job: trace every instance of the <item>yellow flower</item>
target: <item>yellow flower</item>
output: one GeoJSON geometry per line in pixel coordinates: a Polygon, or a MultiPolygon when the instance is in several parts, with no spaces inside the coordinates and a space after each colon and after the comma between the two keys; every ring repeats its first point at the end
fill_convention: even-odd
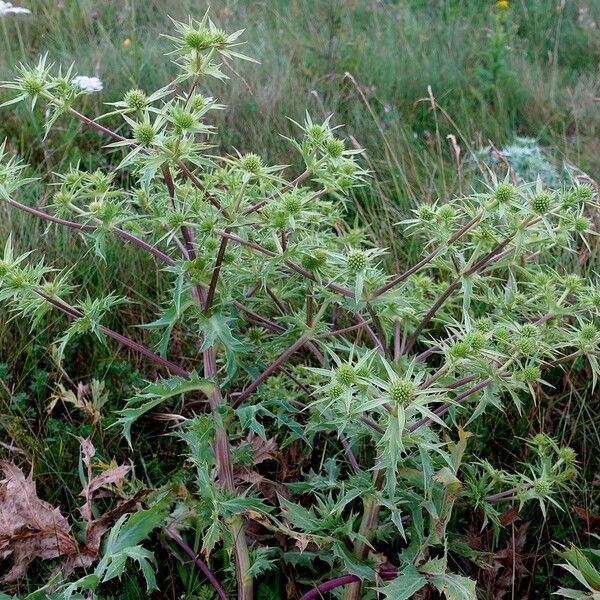
{"type": "Polygon", "coordinates": [[[496,3],[496,8],[501,11],[505,11],[509,9],[510,5],[508,0],[498,0],[496,3]]]}
{"type": "Polygon", "coordinates": [[[123,40],[123,48],[127,50],[130,46],[131,45],[131,41],[130,38],[127,38],[123,40]]]}

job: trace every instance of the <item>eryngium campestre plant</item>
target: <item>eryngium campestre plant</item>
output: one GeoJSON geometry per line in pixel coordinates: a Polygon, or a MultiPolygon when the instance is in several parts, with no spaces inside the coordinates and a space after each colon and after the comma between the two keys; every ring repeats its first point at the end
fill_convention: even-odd
{"type": "MultiPolygon", "coordinates": [[[[225,79],[219,59],[247,59],[239,51],[240,32],[225,34],[207,18],[175,24],[172,56],[180,71],[176,79],[155,92],[134,88],[110,108],[124,120],[119,134],[75,109],[82,92],[73,82],[73,68],[65,75],[42,58],[36,66],[19,66],[17,79],[3,84],[17,93],[6,105],[25,100],[46,114],[46,136],[62,116],[74,118],[108,138],[110,151],[120,157],[112,172],[86,171],[74,166],[55,177],[51,201],[43,211],[23,204],[18,195],[27,182],[24,166],[2,145],[0,196],[6,204],[79,234],[103,259],[106,239],[113,235],[152,254],[160,276],[171,282],[170,294],[156,299],[157,319],[142,326],[161,333],[155,349],[102,324],[127,299],[108,289],[102,298],[88,299],[65,270],[16,254],[9,238],[0,265],[0,299],[37,328],[57,310],[72,321],[58,342],[59,356],[75,337],[92,333],[104,344],[114,340],[159,366],[163,375],[129,399],[117,418],[126,441],[134,446],[147,413],[168,406],[174,398],[205,397],[210,416],[183,409],[177,433],[195,469],[175,492],[163,490],[172,511],[163,525],[180,546],[191,532],[211,568],[235,567],[224,575],[230,588],[234,578],[239,600],[253,599],[256,576],[275,567],[288,574],[295,594],[332,574],[319,571],[327,563],[338,576],[304,595],[305,599],[342,585],[347,600],[368,597],[363,584],[392,579],[379,588],[387,598],[406,598],[428,584],[455,598],[475,598],[475,581],[448,569],[453,547],[447,529],[455,504],[482,509],[487,520],[497,524],[501,503],[537,501],[544,515],[558,491],[577,475],[575,456],[542,435],[532,440],[532,459],[522,474],[506,472],[472,458],[461,468],[469,440],[468,425],[485,411],[498,411],[507,399],[520,406],[543,382],[544,370],[575,358],[587,359],[596,383],[600,287],[566,268],[563,258],[588,232],[584,213],[596,203],[593,189],[574,180],[572,189],[559,191],[499,182],[487,191],[417,209],[403,226],[426,247],[423,258],[400,273],[388,274],[382,268],[383,249],[377,249],[343,223],[350,191],[369,182],[358,151],[343,142],[329,118],[320,124],[307,115],[291,143],[306,166],[298,176],[256,154],[216,154],[211,111],[226,109],[206,93],[209,77],[225,79]],[[250,469],[248,435],[307,457],[298,468],[273,474],[269,495],[250,469]],[[190,356],[174,359],[170,341],[176,328],[179,342],[190,356]],[[383,550],[392,564],[382,564],[383,550]]],[[[54,586],[64,597],[101,586],[104,570],[100,575],[54,586]]]]}

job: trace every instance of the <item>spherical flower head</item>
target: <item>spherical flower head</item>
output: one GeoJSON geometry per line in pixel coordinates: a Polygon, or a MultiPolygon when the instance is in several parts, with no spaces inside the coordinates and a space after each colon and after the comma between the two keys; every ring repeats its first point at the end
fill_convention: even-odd
{"type": "Polygon", "coordinates": [[[468,342],[472,351],[477,352],[485,348],[487,340],[485,336],[482,332],[478,331],[474,331],[470,333],[468,338],[468,342]]]}
{"type": "Polygon", "coordinates": [[[192,97],[190,102],[190,106],[192,111],[197,112],[202,110],[206,105],[206,100],[201,94],[197,94],[192,97]]]}
{"type": "Polygon", "coordinates": [[[355,382],[357,378],[357,374],[353,366],[349,364],[345,363],[339,366],[336,370],[335,375],[337,382],[342,385],[347,387],[351,385],[355,382]]]}
{"type": "Polygon", "coordinates": [[[326,141],[325,147],[327,154],[332,158],[337,159],[342,157],[344,150],[344,141],[338,138],[334,138],[326,141]]]}
{"type": "Polygon", "coordinates": [[[309,140],[314,143],[318,145],[324,144],[330,137],[328,130],[321,125],[317,124],[312,124],[306,131],[306,135],[309,140]]]}
{"type": "Polygon", "coordinates": [[[521,374],[523,381],[530,383],[535,383],[540,379],[541,375],[541,371],[538,365],[527,365],[522,369],[521,374]]]}
{"type": "Polygon", "coordinates": [[[488,317],[484,317],[477,320],[474,324],[475,330],[486,333],[490,332],[493,326],[491,319],[487,318],[488,317]]]}
{"type": "Polygon", "coordinates": [[[537,449],[542,450],[546,449],[549,445],[549,441],[546,435],[542,434],[543,433],[538,433],[531,438],[531,444],[537,448],[537,449]]]}
{"type": "Polygon", "coordinates": [[[157,133],[154,127],[150,123],[142,122],[136,125],[133,132],[133,136],[136,142],[143,146],[148,145],[152,143],[156,137],[157,133]]]}
{"type": "Polygon", "coordinates": [[[60,206],[67,207],[72,203],[73,199],[73,195],[69,192],[65,190],[61,190],[55,193],[53,197],[53,201],[55,205],[60,206]]]}
{"type": "Polygon", "coordinates": [[[580,339],[584,342],[590,342],[596,338],[598,332],[596,328],[593,324],[589,323],[582,327],[579,333],[580,339]]]}
{"type": "Polygon", "coordinates": [[[511,335],[510,331],[506,327],[502,327],[497,329],[494,333],[494,337],[497,342],[502,345],[506,344],[510,341],[511,335]]]}
{"type": "Polygon", "coordinates": [[[515,191],[513,186],[508,183],[500,183],[496,188],[494,194],[494,198],[500,203],[508,203],[513,199],[515,191]]]}
{"type": "Polygon", "coordinates": [[[496,7],[499,11],[504,12],[508,10],[510,6],[509,1],[507,0],[498,0],[496,3],[496,7]]]}
{"type": "Polygon", "coordinates": [[[354,160],[349,159],[345,160],[339,168],[341,173],[346,176],[351,176],[355,174],[358,169],[358,166],[354,160]]]}
{"type": "Polygon", "coordinates": [[[344,386],[339,384],[333,384],[328,390],[328,396],[333,399],[339,398],[342,395],[344,391],[344,386]]]}
{"type": "Polygon", "coordinates": [[[573,464],[576,460],[577,456],[576,451],[569,447],[561,447],[558,452],[558,456],[561,461],[566,464],[569,465],[573,464]]]}
{"type": "Polygon", "coordinates": [[[97,217],[101,217],[104,211],[105,205],[104,201],[98,200],[94,200],[96,201],[92,201],[89,205],[89,208],[90,212],[94,213],[97,217]]]}
{"type": "Polygon", "coordinates": [[[421,205],[418,210],[418,219],[424,222],[429,222],[433,220],[435,216],[434,211],[427,205],[421,205]]]}
{"type": "Polygon", "coordinates": [[[450,350],[450,354],[452,358],[457,359],[462,359],[466,358],[470,355],[471,351],[470,345],[464,341],[457,341],[451,346],[450,350]]]}
{"type": "Polygon", "coordinates": [[[129,109],[137,111],[137,110],[141,110],[146,107],[147,103],[147,97],[145,93],[139,89],[135,88],[128,91],[125,95],[123,100],[129,109]]]}
{"type": "Polygon", "coordinates": [[[350,251],[346,257],[347,265],[350,271],[354,273],[358,273],[362,271],[366,268],[368,261],[365,253],[361,250],[356,249],[350,251]]]}
{"type": "Polygon", "coordinates": [[[269,216],[270,222],[273,227],[277,229],[285,229],[287,225],[288,221],[288,215],[284,211],[280,210],[275,210],[270,212],[269,216]]]}
{"type": "Polygon", "coordinates": [[[256,175],[260,174],[262,167],[262,161],[261,157],[253,153],[248,153],[240,158],[240,167],[247,172],[256,175]]]}
{"type": "Polygon", "coordinates": [[[570,466],[564,470],[561,474],[561,479],[564,481],[573,481],[577,479],[579,474],[578,475],[577,469],[572,466],[570,466]]]}
{"type": "Polygon", "coordinates": [[[212,32],[212,39],[211,37],[212,46],[216,48],[224,48],[227,43],[227,34],[223,30],[217,29],[212,32]]]}
{"type": "Polygon", "coordinates": [[[190,29],[185,33],[184,38],[185,45],[190,49],[198,51],[203,51],[212,47],[213,43],[213,36],[209,30],[205,29],[190,29]]]}
{"type": "Polygon", "coordinates": [[[195,125],[195,119],[193,115],[189,112],[179,107],[173,108],[172,115],[173,123],[177,131],[185,131],[191,128],[195,125]]]}
{"type": "Polygon", "coordinates": [[[570,291],[575,291],[581,288],[584,282],[581,276],[576,274],[572,273],[565,276],[563,280],[563,283],[566,289],[570,291]]]}
{"type": "Polygon", "coordinates": [[[532,323],[526,323],[521,326],[520,332],[523,337],[536,339],[538,337],[539,333],[538,327],[532,323]]]}
{"type": "Polygon", "coordinates": [[[549,495],[551,491],[552,487],[550,482],[546,479],[540,478],[535,481],[533,485],[533,489],[535,493],[539,496],[545,497],[549,495]]]}
{"type": "Polygon", "coordinates": [[[583,216],[579,216],[575,218],[573,225],[574,231],[578,233],[583,233],[587,231],[589,226],[589,220],[583,216]]]}
{"type": "Polygon", "coordinates": [[[175,230],[180,228],[184,224],[186,219],[185,214],[177,211],[170,211],[167,215],[167,221],[171,229],[175,230]]]}
{"type": "Polygon", "coordinates": [[[545,192],[540,192],[533,197],[531,201],[531,207],[536,213],[541,214],[548,212],[551,204],[551,197],[549,193],[545,192]]]}
{"type": "Polygon", "coordinates": [[[282,206],[284,211],[289,215],[294,215],[298,214],[301,210],[302,206],[300,199],[297,194],[290,192],[285,194],[282,200],[282,206]]]}
{"type": "Polygon", "coordinates": [[[22,89],[28,96],[32,98],[36,97],[44,91],[45,87],[45,80],[35,73],[27,73],[23,78],[20,85],[22,89]]]}
{"type": "Polygon", "coordinates": [[[303,268],[311,272],[317,271],[321,268],[326,264],[327,256],[325,252],[320,249],[316,249],[310,254],[306,254],[302,257],[301,264],[303,268]]]}
{"type": "Polygon", "coordinates": [[[581,203],[585,203],[590,202],[593,198],[594,194],[594,190],[592,186],[587,184],[583,184],[577,187],[576,192],[577,197],[581,203]]]}
{"type": "Polygon", "coordinates": [[[527,356],[533,354],[537,349],[537,342],[535,338],[520,336],[514,341],[513,346],[514,352],[518,355],[527,356]]]}
{"type": "Polygon", "coordinates": [[[416,389],[414,384],[410,380],[402,378],[392,381],[389,385],[389,389],[388,391],[390,399],[397,405],[405,405],[413,399],[416,389]]]}
{"type": "Polygon", "coordinates": [[[445,204],[440,207],[437,212],[437,216],[439,220],[444,221],[450,221],[454,216],[454,209],[449,204],[445,204]]]}

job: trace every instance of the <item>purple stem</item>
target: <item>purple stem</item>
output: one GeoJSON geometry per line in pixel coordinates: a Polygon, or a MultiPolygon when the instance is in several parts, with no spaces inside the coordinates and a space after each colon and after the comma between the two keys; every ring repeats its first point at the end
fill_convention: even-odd
{"type": "MultiPolygon", "coordinates": [[[[376,298],[388,291],[418,271],[435,258],[445,246],[440,246],[434,250],[411,268],[405,272],[399,275],[383,286],[374,292],[373,298],[376,298]]],[[[446,245],[452,244],[465,234],[470,229],[479,222],[481,218],[481,213],[472,219],[454,234],[446,243],[446,245]]]]}
{"type": "MultiPolygon", "coordinates": [[[[74,222],[59,218],[34,208],[25,205],[8,198],[7,203],[20,210],[34,215],[44,220],[74,229],[82,231],[94,231],[98,229],[96,226],[74,222]]],[[[160,260],[169,265],[174,265],[175,261],[157,248],[132,234],[113,225],[110,229],[113,233],[125,240],[147,251],[160,260]]]]}
{"type": "Polygon", "coordinates": [[[172,538],[175,543],[193,560],[203,574],[205,575],[209,582],[215,590],[221,600],[228,600],[228,599],[222,587],[216,578],[207,566],[192,549],[176,532],[172,531],[169,527],[165,527],[164,530],[167,535],[172,538]]]}
{"type": "MultiPolygon", "coordinates": [[[[354,575],[344,575],[325,582],[317,586],[302,596],[299,600],[310,600],[319,599],[323,593],[328,592],[334,589],[354,583],[362,582],[360,578],[354,575]]],[[[382,569],[379,574],[384,579],[394,579],[397,575],[397,569],[382,569]]]]}
{"type": "Polygon", "coordinates": [[[307,335],[303,335],[289,347],[266,369],[248,386],[240,392],[232,403],[232,408],[235,409],[239,407],[268,377],[282,366],[287,360],[291,356],[303,346],[305,345],[308,340],[307,335]]]}
{"type": "MultiPolygon", "coordinates": [[[[148,358],[154,362],[166,368],[171,372],[184,378],[189,378],[189,372],[178,365],[168,360],[163,358],[145,346],[127,337],[122,335],[103,325],[99,325],[98,330],[109,337],[119,342],[123,345],[148,358]]],[[[84,316],[80,311],[62,301],[48,295],[40,289],[35,289],[36,293],[43,298],[50,304],[62,312],[76,319],[84,316]]]]}

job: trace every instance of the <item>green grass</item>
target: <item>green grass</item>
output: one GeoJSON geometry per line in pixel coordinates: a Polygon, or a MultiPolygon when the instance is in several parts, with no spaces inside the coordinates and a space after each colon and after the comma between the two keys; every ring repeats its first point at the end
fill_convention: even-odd
{"type": "MultiPolygon", "coordinates": [[[[245,53],[260,59],[260,65],[243,63],[228,85],[213,85],[202,92],[216,96],[231,109],[216,120],[223,149],[258,152],[273,163],[294,165],[293,151],[282,136],[295,131],[291,119],[301,121],[307,109],[317,119],[333,113],[347,135],[367,149],[366,158],[374,174],[371,185],[359,194],[349,211],[381,245],[387,245],[399,269],[422,251],[418,242],[403,236],[395,225],[414,205],[439,199],[447,201],[473,183],[473,168],[468,166],[471,153],[491,141],[498,149],[520,134],[536,138],[557,164],[566,159],[596,180],[600,178],[600,74],[600,3],[570,0],[562,9],[556,0],[515,0],[506,18],[507,40],[494,54],[493,35],[498,25],[494,3],[475,0],[291,0],[243,1],[225,0],[212,6],[211,17],[227,30],[247,26],[245,53]],[[455,135],[463,160],[459,172],[447,135],[455,135]],[[597,29],[580,22],[578,9],[585,5],[597,29]]],[[[169,29],[168,15],[180,19],[205,12],[206,2],[167,0],[122,1],[22,0],[34,12],[30,18],[0,18],[0,79],[11,79],[18,61],[31,61],[47,51],[50,59],[66,66],[74,62],[79,73],[101,77],[105,91],[86,98],[80,110],[88,115],[103,111],[102,103],[117,100],[132,86],[152,90],[161,86],[175,70],[163,56],[170,44],[157,34],[169,29]]],[[[44,413],[52,387],[62,377],[46,349],[61,332],[61,319],[50,322],[42,333],[31,334],[25,325],[0,314],[0,362],[10,366],[2,378],[0,432],[13,444],[31,447],[39,476],[52,472],[45,494],[51,501],[64,492],[54,487],[58,476],[69,490],[76,460],[76,442],[64,433],[85,433],[44,413]]],[[[0,244],[11,232],[19,251],[36,248],[58,267],[75,263],[74,278],[91,296],[109,286],[137,302],[119,313],[114,328],[131,331],[150,309],[161,285],[145,256],[114,241],[109,244],[109,260],[104,264],[71,232],[59,231],[2,207],[0,244]]],[[[578,449],[588,483],[599,469],[600,427],[597,396],[590,392],[585,372],[552,373],[555,390],[524,414],[493,415],[477,424],[481,454],[500,465],[523,459],[505,441],[546,430],[578,449]]],[[[43,115],[12,107],[0,110],[0,138],[8,137],[12,149],[33,165],[33,171],[58,171],[77,160],[89,168],[111,168],[100,151],[104,139],[66,119],[61,119],[51,142],[39,141],[43,115]]],[[[115,406],[127,395],[123,388],[136,383],[135,369],[145,367],[131,355],[132,366],[123,366],[124,354],[82,338],[63,364],[72,379],[86,381],[94,376],[107,381],[115,406]]],[[[517,597],[546,598],[553,559],[548,540],[574,540],[583,526],[568,510],[554,515],[547,525],[531,524],[526,551],[536,555],[535,572],[519,589],[517,597]]],[[[564,504],[579,504],[594,512],[600,507],[599,489],[587,484],[564,504]]],[[[26,201],[41,205],[48,201],[50,179],[23,192],[26,201]]],[[[150,479],[163,468],[158,447],[145,475],[150,479]]],[[[107,456],[120,450],[107,438],[104,449],[107,456]]],[[[593,270],[597,256],[584,267],[593,270]]]]}

